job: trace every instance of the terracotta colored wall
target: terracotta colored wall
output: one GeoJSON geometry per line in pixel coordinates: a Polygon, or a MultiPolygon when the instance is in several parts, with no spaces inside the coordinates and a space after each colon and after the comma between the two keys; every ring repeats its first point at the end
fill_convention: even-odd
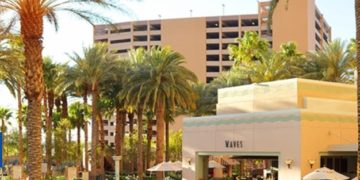
{"type": "Polygon", "coordinates": [[[314,24],[315,20],[315,4],[314,0],[292,0],[288,2],[288,5],[286,5],[286,0],[280,0],[278,5],[274,13],[273,18],[273,45],[274,49],[278,50],[282,42],[286,42],[291,41],[297,42],[298,47],[300,51],[304,52],[315,49],[315,28],[314,24]]]}
{"type": "Polygon", "coordinates": [[[162,20],[162,30],[161,28],[162,41],[161,39],[162,46],[169,46],[176,51],[180,52],[185,57],[186,61],[186,67],[188,68],[196,74],[200,81],[205,82],[206,78],[206,44],[206,31],[205,18],[194,18],[190,19],[180,19],[162,20]]]}

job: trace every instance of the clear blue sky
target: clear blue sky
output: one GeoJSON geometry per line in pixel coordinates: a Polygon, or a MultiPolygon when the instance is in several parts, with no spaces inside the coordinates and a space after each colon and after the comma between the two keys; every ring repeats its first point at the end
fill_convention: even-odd
{"type": "MultiPolygon", "coordinates": [[[[185,17],[190,17],[190,9],[193,9],[193,16],[201,16],[222,15],[222,4],[225,4],[225,15],[257,13],[257,0],[170,0],[155,0],[129,1],[125,0],[124,3],[133,14],[130,16],[119,14],[110,13],[106,11],[102,12],[111,16],[115,22],[151,19],[157,19],[161,15],[162,19],[168,18],[185,17]]],[[[92,26],[73,17],[64,15],[59,17],[60,29],[57,33],[48,23],[45,27],[44,42],[44,54],[51,57],[58,62],[64,62],[68,61],[66,54],[74,51],[81,52],[83,46],[88,46],[93,42],[92,26]]],[[[355,37],[354,0],[316,0],[316,4],[325,17],[332,28],[333,38],[340,38],[346,40],[355,37]]],[[[0,106],[10,107],[15,110],[16,106],[15,101],[4,86],[0,86],[0,106]]]]}

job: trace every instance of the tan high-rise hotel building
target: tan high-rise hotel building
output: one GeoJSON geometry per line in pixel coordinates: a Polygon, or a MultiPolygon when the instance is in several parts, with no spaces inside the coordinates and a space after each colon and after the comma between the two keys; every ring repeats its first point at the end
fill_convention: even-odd
{"type": "Polygon", "coordinates": [[[295,42],[301,52],[312,51],[319,49],[326,43],[331,40],[331,29],[318,9],[315,4],[315,0],[292,0],[286,5],[285,0],[281,0],[273,16],[272,32],[268,32],[267,23],[270,4],[268,1],[258,1],[258,14],[223,16],[180,18],[178,19],[168,19],[124,22],[116,24],[116,30],[110,26],[104,25],[97,25],[94,29],[94,42],[108,42],[110,45],[110,49],[125,55],[129,49],[141,47],[147,49],[153,46],[169,46],[183,55],[186,60],[186,66],[194,72],[202,82],[209,82],[221,72],[229,69],[233,63],[229,59],[229,54],[227,48],[229,44],[234,44],[236,38],[241,37],[245,31],[255,31],[264,38],[268,39],[274,49],[278,49],[282,43],[290,41],[295,42]]]}

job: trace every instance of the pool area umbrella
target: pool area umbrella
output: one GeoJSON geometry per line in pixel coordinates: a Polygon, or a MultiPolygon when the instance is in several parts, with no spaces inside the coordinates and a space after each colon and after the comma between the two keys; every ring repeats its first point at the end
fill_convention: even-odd
{"type": "Polygon", "coordinates": [[[172,163],[174,164],[172,165],[176,165],[174,166],[178,167],[182,169],[182,162],[180,161],[176,161],[172,163]]]}
{"type": "Polygon", "coordinates": [[[359,178],[355,177],[351,180],[359,180],[357,179],[359,178]]]}
{"type": "Polygon", "coordinates": [[[343,175],[331,169],[329,169],[325,167],[317,169],[310,173],[304,176],[303,180],[347,180],[350,178],[348,177],[343,175]]]}
{"type": "Polygon", "coordinates": [[[182,169],[182,168],[175,165],[174,163],[170,162],[164,162],[160,163],[146,170],[153,172],[160,171],[166,172],[164,171],[181,171],[182,169]]]}
{"type": "Polygon", "coordinates": [[[224,166],[213,160],[210,160],[209,163],[208,167],[211,168],[226,168],[224,166]]]}

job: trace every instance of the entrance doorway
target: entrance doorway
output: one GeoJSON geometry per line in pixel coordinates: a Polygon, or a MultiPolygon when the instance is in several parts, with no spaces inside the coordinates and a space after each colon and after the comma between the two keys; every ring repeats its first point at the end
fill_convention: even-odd
{"type": "Polygon", "coordinates": [[[236,153],[198,153],[197,157],[196,166],[196,171],[197,179],[208,180],[226,179],[237,180],[278,180],[278,169],[279,165],[278,160],[278,154],[262,154],[256,153],[252,154],[236,153]]]}

